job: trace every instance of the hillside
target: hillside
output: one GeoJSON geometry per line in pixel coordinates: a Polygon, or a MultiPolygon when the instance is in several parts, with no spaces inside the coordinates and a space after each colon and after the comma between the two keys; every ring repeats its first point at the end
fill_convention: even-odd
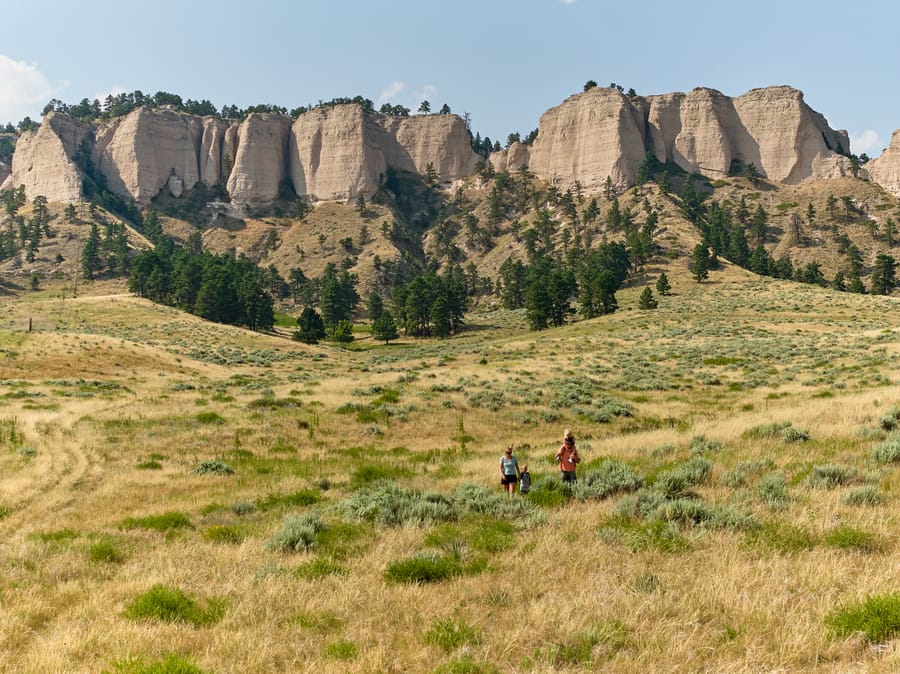
{"type": "MultiPolygon", "coordinates": [[[[35,292],[7,288],[0,314],[0,559],[4,611],[0,661],[8,672],[127,672],[165,662],[208,672],[533,671],[897,671],[896,631],[862,636],[836,628],[841,613],[871,597],[897,597],[900,544],[893,512],[899,494],[900,341],[896,298],[857,295],[762,278],[728,265],[698,285],[673,260],[665,265],[674,287],[653,312],[636,309],[639,286],[622,289],[618,313],[537,333],[526,331],[522,312],[473,312],[468,329],[448,340],[402,340],[387,347],[361,338],[353,350],[312,346],[208,322],[128,295],[109,281],[86,285],[76,300],[52,284],[35,292]],[[510,444],[534,476],[532,495],[509,500],[496,489],[498,456],[510,444]],[[577,492],[560,491],[553,454],[565,427],[573,428],[583,460],[577,492]]],[[[674,218],[659,237],[689,237],[674,218]]]]}

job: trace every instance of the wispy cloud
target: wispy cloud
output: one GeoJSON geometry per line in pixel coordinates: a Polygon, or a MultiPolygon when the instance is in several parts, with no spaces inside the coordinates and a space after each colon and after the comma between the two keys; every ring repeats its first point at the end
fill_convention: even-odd
{"type": "Polygon", "coordinates": [[[55,88],[39,69],[37,65],[15,60],[0,53],[0,123],[12,122],[16,123],[28,116],[37,121],[44,105],[68,84],[55,88]]]}
{"type": "Polygon", "coordinates": [[[880,154],[885,145],[877,132],[871,129],[867,129],[859,133],[854,133],[850,134],[851,151],[857,154],[865,153],[870,154],[880,154]]]}
{"type": "Polygon", "coordinates": [[[395,81],[386,87],[380,94],[377,102],[377,106],[390,102],[405,91],[407,87],[406,83],[398,81],[395,81]]]}

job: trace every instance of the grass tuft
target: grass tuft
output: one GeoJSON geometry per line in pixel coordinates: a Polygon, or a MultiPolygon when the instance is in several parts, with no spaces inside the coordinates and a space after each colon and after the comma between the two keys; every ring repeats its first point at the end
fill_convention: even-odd
{"type": "Polygon", "coordinates": [[[197,627],[215,624],[223,617],[225,610],[225,602],[219,599],[211,599],[203,606],[179,589],[156,584],[131,603],[126,610],[125,616],[134,620],[150,619],[165,622],[183,622],[197,627]]]}
{"type": "Polygon", "coordinates": [[[871,595],[861,602],[850,604],[836,609],[826,617],[825,623],[837,637],[842,638],[861,634],[871,643],[884,643],[896,637],[900,632],[900,591],[885,595],[871,595]]]}

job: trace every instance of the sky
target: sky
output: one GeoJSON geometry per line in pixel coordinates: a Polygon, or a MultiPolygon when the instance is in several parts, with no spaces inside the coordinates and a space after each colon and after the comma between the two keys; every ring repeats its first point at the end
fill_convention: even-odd
{"type": "Polygon", "coordinates": [[[504,143],[511,132],[524,135],[537,128],[542,114],[594,80],[603,87],[613,82],[644,95],[686,91],[702,85],[735,97],[760,86],[789,85],[803,91],[807,105],[825,116],[833,128],[849,131],[853,153],[877,157],[900,126],[900,90],[895,79],[900,65],[900,43],[893,34],[900,22],[900,4],[892,0],[820,1],[794,0],[646,0],[642,2],[581,0],[273,0],[252,3],[228,0],[158,3],[99,0],[46,0],[40,3],[1,1],[0,9],[0,124],[17,123],[27,116],[39,121],[43,107],[53,98],[71,104],[137,89],[149,95],[161,90],[196,100],[208,99],[217,107],[274,104],[290,109],[340,97],[364,96],[380,107],[385,101],[417,111],[423,99],[436,111],[445,103],[457,114],[469,113],[472,131],[504,143]]]}

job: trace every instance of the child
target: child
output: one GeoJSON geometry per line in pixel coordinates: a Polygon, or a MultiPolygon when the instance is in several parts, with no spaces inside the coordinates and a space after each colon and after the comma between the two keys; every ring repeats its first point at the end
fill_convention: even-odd
{"type": "Polygon", "coordinates": [[[523,464],[520,475],[520,494],[526,494],[530,492],[531,479],[527,464],[523,464]]]}

